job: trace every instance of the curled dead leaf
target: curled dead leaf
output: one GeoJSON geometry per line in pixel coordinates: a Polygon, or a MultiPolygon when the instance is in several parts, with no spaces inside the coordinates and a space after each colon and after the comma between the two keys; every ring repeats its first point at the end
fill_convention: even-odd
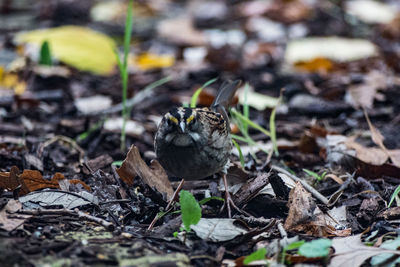
{"type": "Polygon", "coordinates": [[[127,154],[127,155],[120,168],[116,170],[121,179],[122,180],[129,185],[132,185],[135,177],[138,176],[143,179],[146,184],[162,193],[166,193],[169,200],[173,194],[173,190],[171,184],[165,171],[159,163],[155,160],[151,163],[150,167],[145,163],[141,157],[138,149],[136,146],[132,146],[127,154]]]}

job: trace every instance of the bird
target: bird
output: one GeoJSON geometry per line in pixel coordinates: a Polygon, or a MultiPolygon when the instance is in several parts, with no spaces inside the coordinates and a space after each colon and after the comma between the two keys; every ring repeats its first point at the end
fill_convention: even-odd
{"type": "Polygon", "coordinates": [[[181,185],[184,180],[194,180],[203,179],[217,173],[222,174],[225,187],[225,196],[226,200],[224,206],[227,206],[228,216],[231,217],[231,206],[240,211],[233,202],[228,190],[226,176],[232,147],[232,143],[229,120],[227,110],[237,89],[241,82],[240,80],[224,82],[220,88],[218,93],[210,107],[197,108],[181,107],[174,107],[164,115],[158,127],[155,137],[154,146],[157,159],[166,171],[182,179],[181,185]]]}

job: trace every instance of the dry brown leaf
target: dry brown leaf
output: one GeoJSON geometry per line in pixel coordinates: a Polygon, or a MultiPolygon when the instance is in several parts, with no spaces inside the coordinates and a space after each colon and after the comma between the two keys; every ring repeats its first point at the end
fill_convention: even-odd
{"type": "Polygon", "coordinates": [[[400,207],[394,207],[390,208],[381,212],[377,215],[378,218],[382,218],[386,220],[393,220],[400,219],[400,207]]]}
{"type": "MultiPolygon", "coordinates": [[[[39,171],[35,170],[24,170],[22,174],[19,175],[19,169],[15,166],[13,166],[8,174],[7,172],[0,173],[0,188],[5,189],[10,191],[14,191],[18,186],[22,186],[19,192],[19,196],[22,196],[34,191],[46,188],[50,188],[59,189],[59,181],[66,179],[63,174],[59,173],[55,173],[51,180],[44,179],[42,175],[39,171]]],[[[70,183],[75,184],[81,184],[86,190],[91,191],[91,188],[87,184],[82,181],[75,179],[69,181],[70,183]]]]}
{"type": "Polygon", "coordinates": [[[356,108],[364,107],[367,108],[372,108],[375,99],[379,100],[383,100],[384,96],[378,90],[384,90],[388,87],[399,84],[399,79],[393,75],[389,73],[385,73],[380,71],[373,70],[366,74],[363,83],[350,86],[348,90],[348,99],[351,105],[356,108]]]}
{"type": "Polygon", "coordinates": [[[388,159],[389,157],[387,153],[380,148],[372,147],[365,147],[355,141],[355,137],[349,137],[345,142],[346,147],[350,149],[352,149],[356,151],[356,157],[360,160],[367,163],[375,165],[381,165],[385,163],[388,159]]]}
{"type": "Polygon", "coordinates": [[[383,136],[378,129],[374,127],[374,126],[371,122],[367,113],[365,109],[363,109],[364,113],[365,116],[371,132],[371,136],[374,143],[380,147],[387,155],[395,166],[400,167],[400,150],[388,150],[385,146],[383,142],[384,141],[384,137],[383,136]]]}
{"type": "Polygon", "coordinates": [[[166,193],[169,200],[173,194],[173,190],[170,182],[167,175],[161,165],[157,161],[153,161],[150,167],[143,161],[140,155],[138,148],[132,145],[121,167],[117,169],[117,173],[123,181],[129,185],[132,185],[135,177],[137,176],[141,177],[146,184],[162,193],[166,193]]]}
{"type": "Polygon", "coordinates": [[[19,171],[18,167],[15,166],[11,167],[10,172],[4,172],[0,173],[0,188],[3,189],[10,191],[14,191],[16,189],[20,186],[21,186],[19,193],[20,196],[26,194],[30,192],[26,185],[23,181],[19,176],[19,171]]]}
{"type": "Polygon", "coordinates": [[[295,187],[290,191],[288,204],[289,208],[289,213],[286,219],[284,226],[286,230],[290,230],[294,228],[298,225],[307,222],[311,221],[316,205],[312,198],[311,194],[304,189],[301,183],[297,182],[295,187]]]}
{"type": "Polygon", "coordinates": [[[11,215],[11,214],[16,212],[22,208],[22,205],[18,200],[10,199],[7,204],[0,212],[0,228],[3,229],[7,231],[11,231],[19,227],[23,224],[25,220],[32,216],[30,215],[18,215],[18,217],[11,215]]]}
{"type": "Polygon", "coordinates": [[[351,229],[336,230],[334,226],[329,224],[327,217],[316,205],[309,192],[304,189],[299,181],[294,188],[290,192],[288,205],[289,207],[289,213],[284,225],[284,226],[287,231],[301,232],[308,235],[322,237],[347,236],[351,234],[351,229]]]}
{"type": "Polygon", "coordinates": [[[334,174],[329,174],[325,176],[325,178],[329,178],[333,180],[337,183],[341,185],[341,184],[345,183],[344,182],[341,178],[334,174]]]}
{"type": "Polygon", "coordinates": [[[180,17],[178,18],[174,18],[162,21],[160,23],[158,26],[158,32],[161,37],[166,39],[178,45],[199,46],[204,46],[206,43],[206,38],[204,34],[193,27],[192,20],[188,17],[180,17]]]}
{"type": "MultiPolygon", "coordinates": [[[[20,177],[23,180],[27,187],[29,191],[30,192],[41,189],[47,188],[51,188],[58,189],[59,185],[57,181],[52,179],[53,180],[45,180],[40,172],[35,170],[24,170],[20,177]]],[[[59,178],[58,174],[56,178],[59,178]]]]}

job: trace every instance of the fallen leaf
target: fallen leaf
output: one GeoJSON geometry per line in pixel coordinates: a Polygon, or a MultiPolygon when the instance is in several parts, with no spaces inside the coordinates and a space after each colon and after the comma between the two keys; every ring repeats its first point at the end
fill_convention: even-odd
{"type": "MultiPolygon", "coordinates": [[[[125,130],[126,134],[134,137],[138,137],[142,135],[145,131],[145,129],[143,125],[139,122],[131,120],[127,120],[125,126],[125,130]]],[[[117,118],[109,119],[105,121],[104,126],[104,130],[111,132],[120,133],[123,126],[123,120],[122,116],[117,118]]]]}
{"type": "Polygon", "coordinates": [[[390,23],[394,19],[398,13],[397,9],[389,4],[377,1],[369,0],[354,0],[345,2],[345,8],[346,12],[356,17],[362,21],[366,23],[375,24],[377,23],[382,24],[390,23]]]}
{"type": "Polygon", "coordinates": [[[197,236],[206,241],[221,242],[231,240],[240,235],[246,234],[248,231],[240,227],[234,225],[235,219],[218,219],[214,218],[214,219],[201,218],[199,222],[195,225],[191,225],[191,229],[195,232],[197,236]]]}
{"type": "Polygon", "coordinates": [[[323,213],[316,205],[310,193],[305,190],[301,184],[302,183],[297,182],[296,187],[292,189],[289,195],[289,200],[288,205],[289,209],[289,213],[284,225],[285,229],[288,231],[300,232],[305,233],[308,235],[321,237],[344,236],[349,236],[351,233],[351,229],[337,230],[335,227],[336,223],[328,216],[323,213]]]}
{"type": "MultiPolygon", "coordinates": [[[[395,259],[392,258],[394,255],[390,253],[384,253],[373,257],[372,258],[370,262],[372,266],[379,266],[383,264],[387,265],[388,266],[396,266],[399,262],[400,264],[400,258],[398,257],[395,259]]],[[[400,246],[400,238],[396,238],[398,239],[384,241],[379,247],[383,249],[397,250],[400,246]]]]}
{"type": "Polygon", "coordinates": [[[371,136],[374,143],[380,147],[388,156],[391,160],[394,165],[398,167],[400,167],[400,150],[388,150],[383,143],[384,139],[383,135],[380,132],[371,122],[367,113],[365,109],[364,110],[364,114],[365,116],[371,132],[371,136]]]}
{"type": "Polygon", "coordinates": [[[389,250],[375,247],[365,246],[361,241],[360,237],[360,233],[359,235],[351,236],[343,238],[337,238],[333,239],[332,246],[335,250],[335,253],[331,259],[328,266],[331,267],[341,266],[346,267],[357,267],[362,265],[365,261],[371,257],[384,253],[389,253],[393,254],[400,255],[400,251],[394,250],[389,250]]]}
{"type": "Polygon", "coordinates": [[[295,187],[290,191],[288,205],[289,209],[289,213],[285,221],[284,225],[285,229],[290,231],[300,224],[312,221],[313,213],[316,208],[316,204],[313,200],[311,194],[304,189],[301,183],[297,182],[295,187]]]}
{"type": "Polygon", "coordinates": [[[299,61],[295,63],[294,67],[299,70],[310,72],[315,72],[323,74],[327,73],[330,71],[334,68],[334,63],[330,60],[325,58],[319,57],[314,58],[308,61],[299,61]]]}
{"type": "Polygon", "coordinates": [[[305,62],[313,60],[317,58],[323,58],[340,62],[347,62],[371,57],[377,55],[377,49],[375,45],[368,40],[358,39],[352,39],[337,37],[311,37],[309,38],[298,39],[289,42],[286,49],[284,59],[285,63],[288,67],[292,67],[298,62],[305,62]]]}
{"type": "Polygon", "coordinates": [[[20,201],[12,199],[10,199],[3,209],[0,212],[0,228],[5,230],[7,231],[11,231],[20,227],[25,221],[27,219],[31,217],[31,215],[23,215],[13,216],[12,214],[17,212],[18,211],[22,208],[22,205],[20,201]]]}
{"type": "Polygon", "coordinates": [[[267,108],[275,108],[279,101],[279,98],[273,97],[263,94],[258,93],[251,90],[248,90],[247,95],[247,101],[246,100],[245,91],[240,89],[239,94],[239,103],[243,105],[247,102],[248,105],[260,111],[262,111],[266,109],[267,108]]]}
{"type": "Polygon", "coordinates": [[[173,194],[173,190],[170,182],[167,175],[161,165],[156,160],[152,161],[150,167],[148,167],[141,157],[138,148],[132,145],[121,167],[117,169],[117,173],[123,181],[129,185],[132,185],[135,177],[138,176],[148,185],[152,188],[154,188],[161,193],[166,193],[169,200],[173,194]]]}
{"type": "Polygon", "coordinates": [[[102,95],[96,95],[88,97],[83,97],[75,99],[74,104],[80,113],[87,114],[99,112],[105,110],[110,107],[111,107],[112,103],[112,101],[111,97],[102,95]]]}
{"type": "MultiPolygon", "coordinates": [[[[10,191],[14,191],[17,187],[21,185],[21,188],[19,192],[19,196],[22,196],[34,191],[47,188],[60,189],[59,181],[65,179],[64,175],[60,173],[55,173],[51,180],[44,179],[42,175],[39,171],[35,170],[24,170],[22,174],[19,174],[19,169],[15,166],[13,166],[8,174],[7,172],[0,173],[0,188],[5,189],[10,191]]],[[[91,188],[87,184],[80,180],[76,179],[71,179],[73,180],[68,180],[69,183],[74,184],[81,184],[86,190],[91,191],[91,188]]]]}
{"type": "Polygon", "coordinates": [[[173,66],[175,62],[175,59],[173,55],[166,54],[164,55],[160,55],[149,53],[144,53],[136,57],[135,55],[133,58],[133,64],[139,68],[140,70],[145,71],[154,69],[167,68],[173,66]]]}
{"type": "Polygon", "coordinates": [[[345,142],[345,144],[348,149],[352,149],[356,151],[356,157],[360,160],[370,164],[377,165],[381,165],[385,163],[388,159],[389,157],[387,153],[380,148],[374,147],[365,147],[355,141],[355,137],[349,137],[345,142]]]}
{"type": "Polygon", "coordinates": [[[86,205],[93,204],[97,205],[99,201],[97,197],[85,191],[77,193],[72,193],[61,191],[52,190],[50,191],[45,191],[33,192],[19,198],[19,200],[23,205],[24,209],[33,210],[31,209],[50,208],[56,206],[56,208],[60,206],[67,209],[74,209],[74,208],[86,205]]]}
{"type": "Polygon", "coordinates": [[[384,90],[389,87],[400,84],[398,78],[390,74],[379,71],[374,70],[364,75],[363,82],[359,84],[351,85],[346,92],[345,100],[349,103],[355,108],[365,107],[366,108],[372,108],[375,99],[384,100],[384,96],[378,92],[380,90],[384,90]]]}
{"type": "Polygon", "coordinates": [[[67,64],[84,71],[90,71],[95,73],[104,75],[111,74],[116,64],[116,59],[114,51],[115,45],[114,41],[109,37],[99,32],[94,31],[88,28],[76,26],[63,26],[54,28],[24,32],[17,35],[15,39],[17,43],[21,43],[33,45],[39,49],[40,46],[46,39],[49,43],[51,52],[54,57],[67,64]]]}
{"type": "Polygon", "coordinates": [[[59,188],[58,181],[56,180],[61,178],[60,177],[57,173],[55,175],[56,179],[47,180],[43,179],[42,175],[39,171],[33,170],[24,170],[20,177],[23,181],[27,187],[29,191],[30,192],[46,188],[51,188],[55,189],[59,188]]]}
{"type": "Polygon", "coordinates": [[[177,17],[179,18],[174,18],[161,21],[158,26],[158,33],[161,38],[164,38],[178,45],[191,46],[202,46],[206,44],[206,38],[204,34],[193,27],[192,20],[188,17],[177,17]]]}
{"type": "Polygon", "coordinates": [[[13,89],[15,94],[17,95],[21,95],[25,92],[27,85],[25,81],[21,81],[18,76],[17,74],[11,72],[4,69],[4,67],[0,66],[0,89],[13,89]]]}

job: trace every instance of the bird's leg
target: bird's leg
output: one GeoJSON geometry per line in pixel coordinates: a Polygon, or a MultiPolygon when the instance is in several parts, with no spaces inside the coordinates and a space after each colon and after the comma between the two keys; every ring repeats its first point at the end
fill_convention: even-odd
{"type": "MultiPolygon", "coordinates": [[[[177,200],[180,192],[182,189],[183,185],[185,181],[186,180],[182,179],[179,184],[177,188],[174,192],[172,197],[168,203],[167,208],[166,206],[165,212],[168,213],[172,206],[177,200]]],[[[147,230],[147,231],[151,231],[155,224],[161,216],[159,218],[159,215],[157,214],[152,221],[149,226],[147,230]]]]}
{"type": "Polygon", "coordinates": [[[227,174],[225,173],[223,173],[223,178],[225,190],[225,202],[221,210],[226,206],[228,213],[228,217],[231,218],[231,206],[236,210],[241,213],[246,215],[247,216],[251,216],[246,212],[245,212],[236,206],[232,199],[228,189],[227,179],[226,179],[227,174]]]}

